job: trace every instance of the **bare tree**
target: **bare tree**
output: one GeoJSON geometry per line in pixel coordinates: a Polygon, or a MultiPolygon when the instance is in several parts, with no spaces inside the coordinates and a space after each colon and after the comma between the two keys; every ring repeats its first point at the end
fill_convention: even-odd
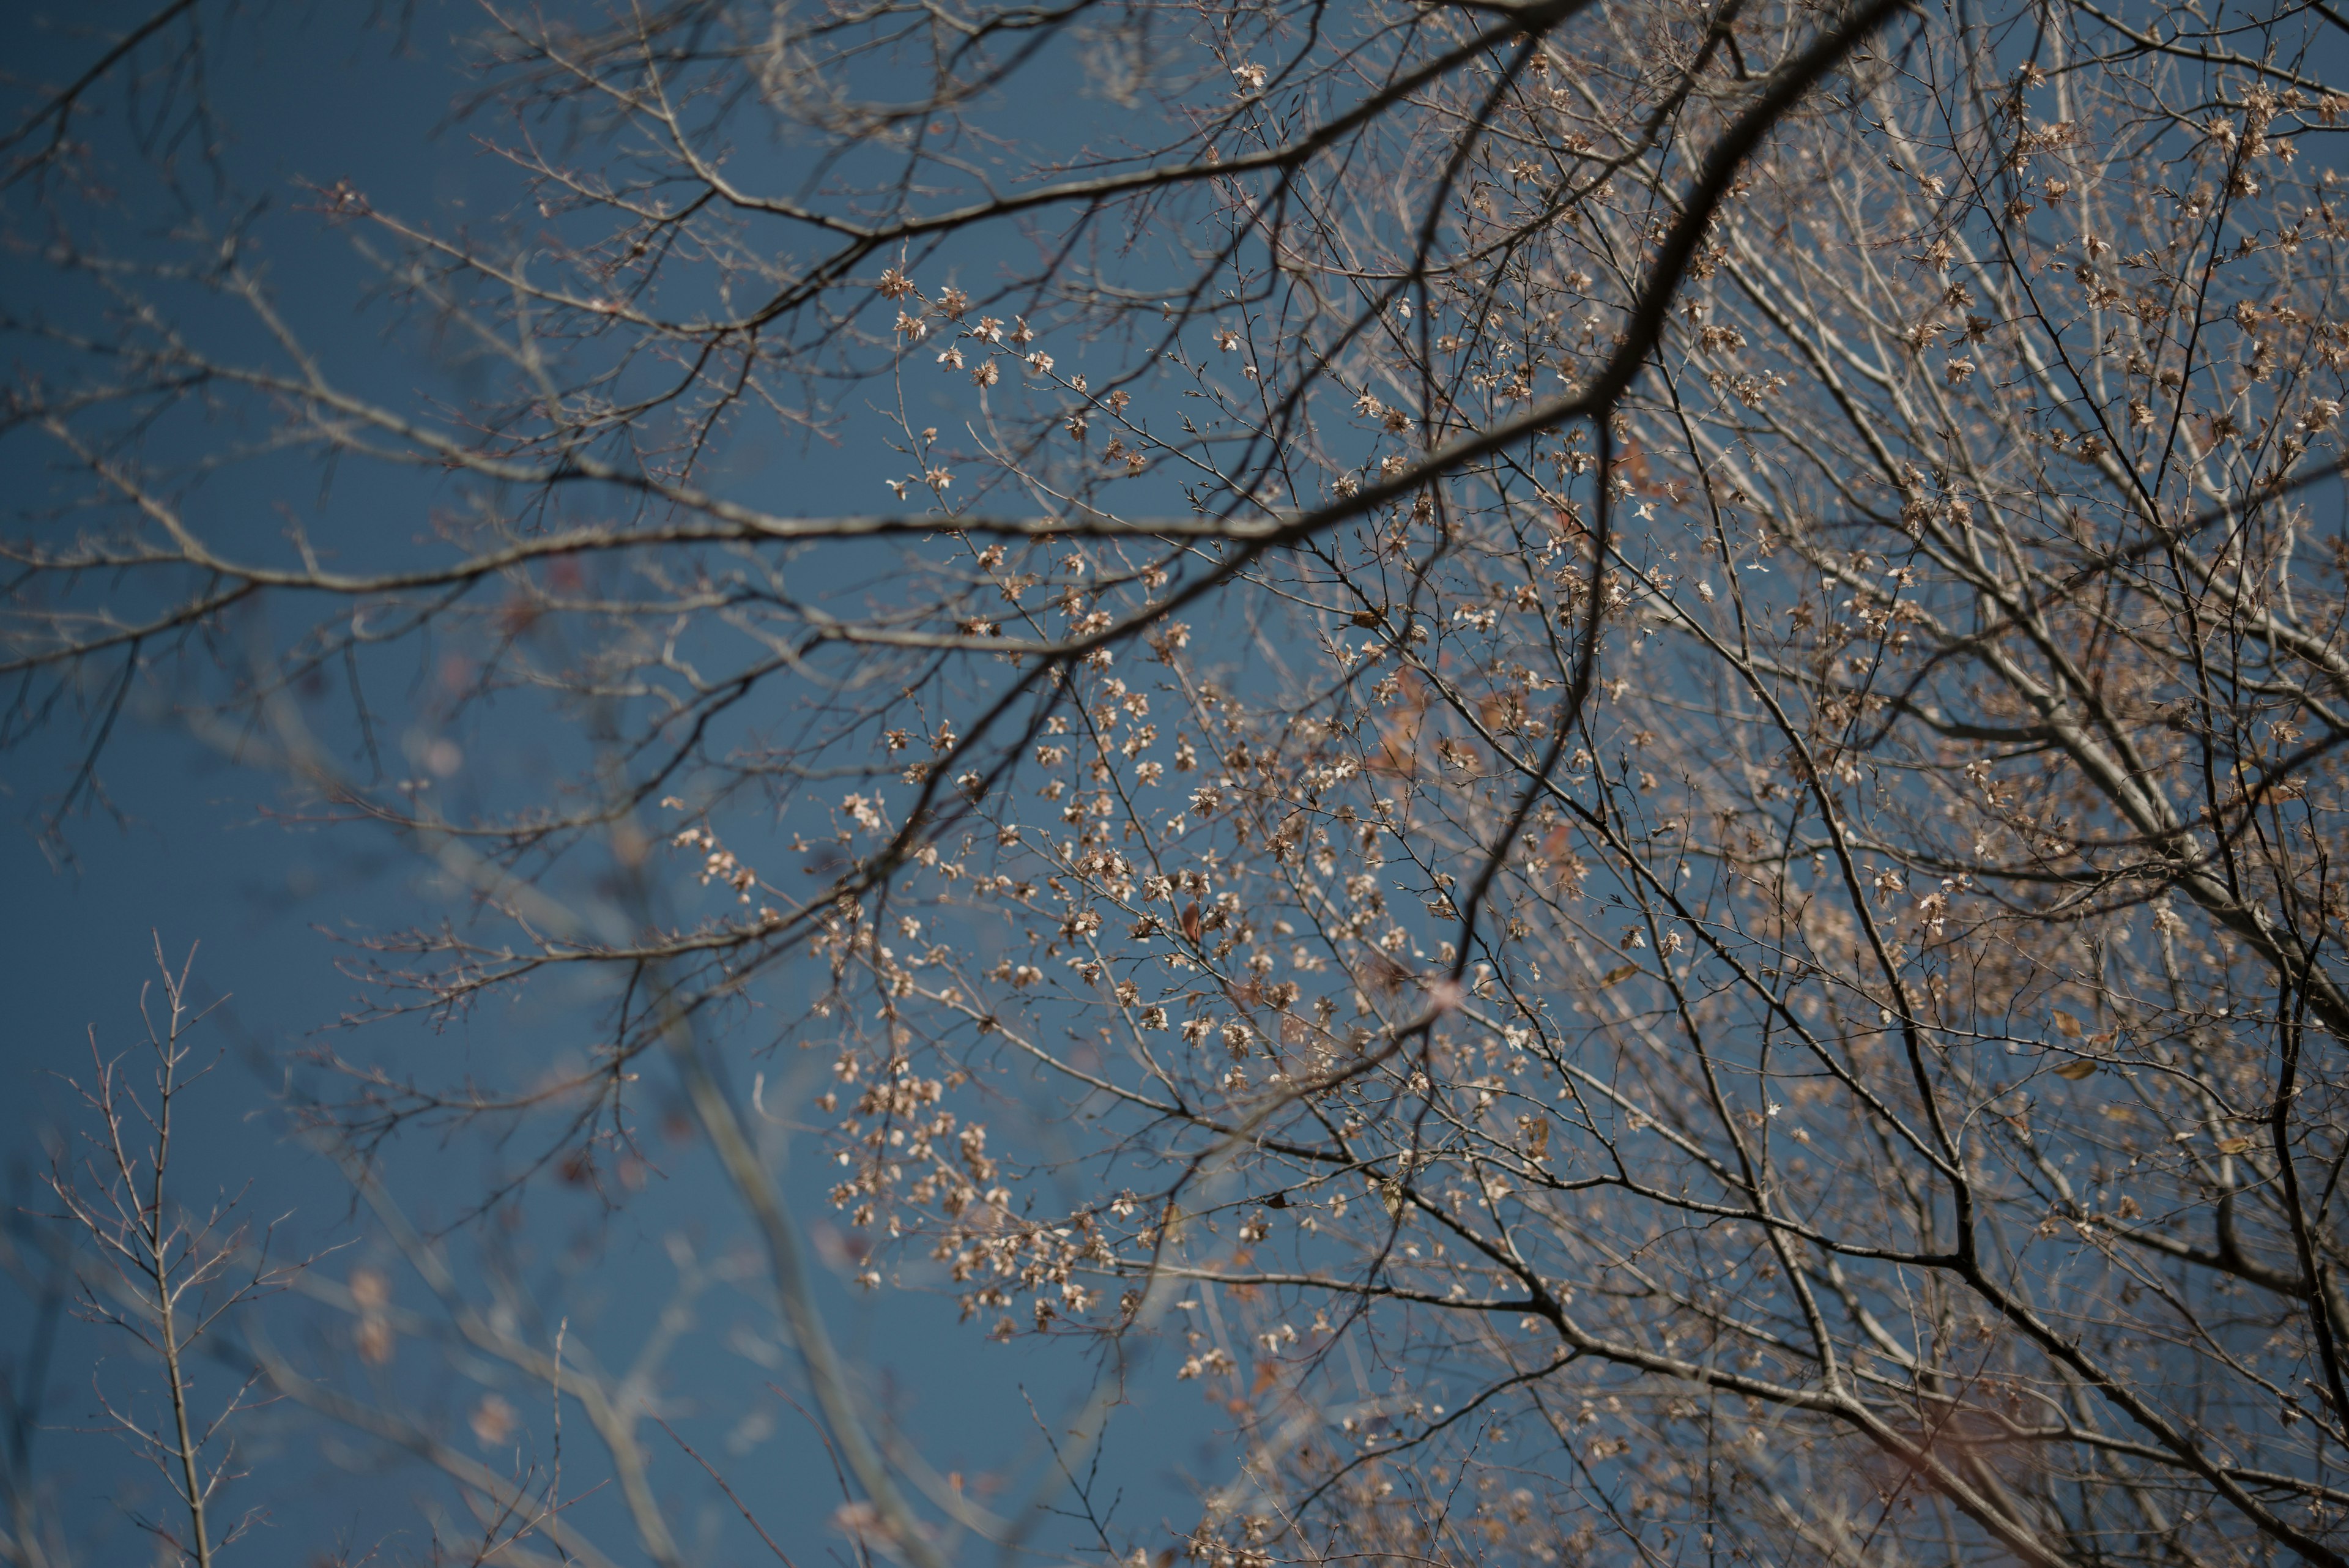
{"type": "MultiPolygon", "coordinates": [[[[863,1283],[945,1291],[980,1334],[1061,1334],[1111,1354],[1171,1334],[1249,1456],[1179,1542],[1097,1530],[1102,1552],[1178,1547],[1219,1564],[1337,1560],[2342,1563],[2348,1317],[2336,868],[2344,592],[2336,438],[2349,347],[2326,140],[2343,112],[2332,11],[2038,4],[1993,8],[1566,4],[665,9],[552,25],[484,12],[479,116],[514,182],[509,222],[448,230],[322,179],[314,217],[347,232],[397,306],[490,389],[461,410],[373,398],[285,321],[240,228],[195,217],[168,258],[119,236],[119,172],[42,98],[20,130],[20,231],[102,308],[16,317],[26,362],[6,427],[76,485],[10,545],[18,727],[77,707],[97,722],[55,820],[98,797],[113,716],[141,705],[282,774],[308,815],[400,837],[469,896],[461,920],[366,940],[381,1012],[444,1015],[554,974],[605,977],[597,1056],[453,1085],[343,1048],[311,1063],[308,1126],[371,1193],[370,1156],[417,1126],[513,1134],[623,1202],[647,1060],[664,1062],[744,1206],[867,1540],[915,1558],[1019,1532],[935,1484],[861,1397],[814,1313],[798,1228],[758,1146],[771,1048],[816,1049],[835,1081],[788,1106],[829,1128],[863,1283]],[[400,548],[337,527],[353,468],[431,504],[433,539],[400,548]],[[780,442],[857,476],[872,511],[788,507],[750,466],[780,442]],[[223,472],[292,492],[316,467],[334,485],[282,528],[212,506],[223,472]],[[524,711],[569,737],[569,787],[554,791],[501,749],[524,711]],[[439,685],[404,706],[389,671],[427,647],[439,685]],[[1088,113],[1039,118],[1030,100],[1081,80],[1088,113]],[[190,290],[250,334],[181,326],[190,290]]],[[[616,1465],[641,1427],[538,1344],[483,1339],[453,1278],[433,1287],[468,1344],[591,1404],[616,1465]]],[[[554,1490],[452,1473],[512,1541],[561,1517],[554,1490]]],[[[1076,1478],[1115,1382],[1058,1462],[1076,1478]]]]}
{"type": "MultiPolygon", "coordinates": [[[[172,1560],[208,1567],[264,1515],[259,1507],[225,1514],[220,1507],[223,1487],[237,1476],[233,1424],[246,1407],[254,1379],[246,1378],[225,1397],[202,1402],[196,1392],[196,1365],[222,1317],[283,1287],[294,1271],[269,1262],[267,1231],[257,1237],[238,1219],[233,1197],[192,1209],[171,1184],[174,1129],[185,1095],[212,1069],[194,1064],[192,1032],[203,1014],[189,993],[193,950],[175,972],[157,943],[162,1018],[151,1015],[147,988],[140,995],[152,1075],[143,1091],[91,1032],[89,1071],[73,1085],[88,1116],[78,1148],[61,1154],[47,1181],[61,1220],[90,1261],[78,1281],[80,1311],[92,1322],[129,1337],[160,1376],[162,1386],[153,1404],[99,1384],[98,1400],[107,1419],[163,1480],[175,1504],[171,1514],[139,1518],[172,1560]]],[[[19,1552],[41,1552],[39,1533],[19,1523],[19,1552]]]]}

